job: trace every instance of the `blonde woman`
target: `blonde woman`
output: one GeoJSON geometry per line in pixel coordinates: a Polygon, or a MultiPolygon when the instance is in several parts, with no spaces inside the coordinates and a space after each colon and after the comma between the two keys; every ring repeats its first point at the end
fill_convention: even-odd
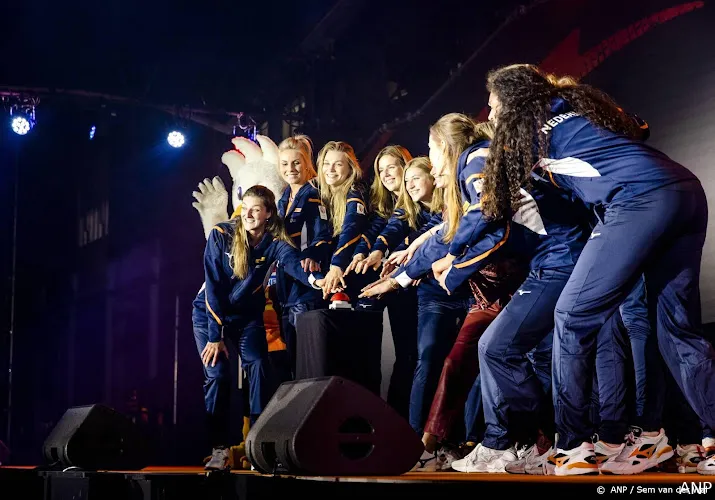
{"type": "Polygon", "coordinates": [[[229,339],[237,348],[250,383],[250,417],[253,424],[275,391],[276,383],[269,359],[263,316],[265,307],[264,282],[267,271],[275,261],[280,261],[286,272],[306,285],[318,288],[323,284],[320,273],[306,273],[301,266],[298,252],[286,232],[278,213],[273,193],[266,187],[257,185],[248,189],[243,197],[240,216],[214,226],[209,235],[204,256],[205,283],[193,304],[194,337],[203,363],[205,380],[204,389],[207,423],[213,451],[212,457],[205,467],[209,469],[226,469],[228,465],[230,388],[230,371],[225,339],[229,339]]]}
{"type": "MultiPolygon", "coordinates": [[[[333,291],[348,288],[344,275],[352,259],[353,253],[368,223],[368,210],[363,188],[360,184],[362,172],[354,151],[350,144],[340,141],[330,141],[320,151],[318,157],[318,184],[323,204],[329,209],[332,228],[332,235],[330,264],[323,287],[324,299],[333,291]]],[[[354,294],[352,289],[346,290],[352,302],[356,304],[360,286],[355,286],[354,294]]]]}
{"type": "MultiPolygon", "coordinates": [[[[283,219],[287,233],[300,253],[301,265],[306,272],[318,271],[328,267],[328,255],[332,229],[327,210],[314,183],[317,175],[313,160],[313,149],[311,139],[303,134],[284,139],[279,145],[279,173],[287,185],[277,205],[279,216],[283,219]]],[[[326,306],[321,291],[306,286],[299,281],[292,278],[284,270],[280,264],[277,269],[277,293],[281,308],[282,322],[282,332],[290,358],[290,371],[295,377],[296,361],[296,319],[299,314],[326,306]]]]}
{"type": "Polygon", "coordinates": [[[376,271],[380,266],[386,250],[374,248],[385,225],[393,214],[397,200],[402,190],[403,171],[406,164],[413,158],[406,148],[396,145],[391,145],[382,149],[375,158],[374,165],[374,177],[370,192],[370,222],[355,250],[352,261],[346,272],[348,273],[353,270],[358,273],[365,274],[370,268],[376,271]]]}

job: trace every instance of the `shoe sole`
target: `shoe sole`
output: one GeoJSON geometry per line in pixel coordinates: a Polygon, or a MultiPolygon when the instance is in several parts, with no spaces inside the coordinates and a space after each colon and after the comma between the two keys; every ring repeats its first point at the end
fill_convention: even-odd
{"type": "Polygon", "coordinates": [[[506,472],[504,468],[503,468],[496,470],[487,470],[483,471],[469,470],[463,470],[459,468],[457,468],[453,466],[452,468],[456,471],[466,473],[477,473],[481,474],[496,473],[504,473],[506,472]]]}
{"type": "Polygon", "coordinates": [[[648,461],[644,462],[645,466],[642,468],[639,466],[627,471],[616,471],[600,469],[601,474],[608,475],[630,475],[639,474],[647,471],[651,469],[657,469],[659,464],[666,461],[674,456],[674,451],[672,450],[667,452],[660,456],[656,462],[648,461]]]}
{"type": "Polygon", "coordinates": [[[587,475],[599,475],[599,471],[598,468],[591,469],[585,468],[580,468],[568,469],[567,471],[563,471],[559,473],[560,468],[555,468],[554,475],[559,476],[587,475]]]}

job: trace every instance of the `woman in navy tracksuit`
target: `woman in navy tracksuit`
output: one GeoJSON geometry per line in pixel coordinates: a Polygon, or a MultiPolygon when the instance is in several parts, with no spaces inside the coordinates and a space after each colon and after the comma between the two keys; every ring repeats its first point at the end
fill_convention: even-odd
{"type": "MultiPolygon", "coordinates": [[[[418,302],[418,359],[412,385],[410,409],[410,423],[416,432],[422,435],[446,358],[453,346],[462,323],[473,300],[467,283],[449,296],[430,274],[432,262],[444,256],[442,245],[433,243],[440,226],[435,226],[414,241],[410,247],[423,240],[410,260],[394,273],[396,277],[366,288],[362,296],[375,296],[394,289],[407,288],[415,281],[422,278],[417,288],[418,302]]],[[[473,122],[469,120],[455,125],[443,133],[450,135],[445,139],[450,142],[450,147],[445,149],[446,161],[432,162],[432,172],[437,187],[445,191],[446,214],[458,214],[461,203],[459,189],[456,180],[457,157],[465,145],[488,137],[483,131],[477,130],[473,122]],[[464,124],[470,129],[467,134],[464,130],[464,124]]],[[[457,223],[448,218],[453,225],[457,223]]]]}
{"type": "MultiPolygon", "coordinates": [[[[280,217],[284,220],[286,231],[296,247],[300,250],[301,265],[305,271],[312,272],[326,268],[332,230],[326,207],[322,203],[318,190],[311,181],[317,176],[312,156],[312,143],[307,136],[300,135],[283,140],[279,145],[279,171],[284,181],[288,184],[277,204],[280,217]]],[[[304,312],[325,307],[321,291],[307,286],[286,273],[284,267],[280,263],[277,269],[277,293],[282,311],[282,331],[291,362],[290,371],[295,377],[296,363],[296,317],[304,312]]]]}
{"type": "MultiPolygon", "coordinates": [[[[587,204],[595,206],[599,219],[556,306],[554,342],[554,401],[559,438],[555,472],[560,475],[597,472],[593,446],[589,441],[588,409],[596,335],[600,327],[615,312],[643,272],[645,277],[651,317],[657,320],[657,333],[661,354],[689,403],[706,425],[715,425],[715,383],[715,350],[701,335],[699,280],[702,251],[707,227],[707,202],[700,181],[689,170],[637,139],[639,127],[605,94],[570,80],[559,80],[530,65],[516,65],[490,72],[487,84],[490,94],[491,116],[496,120],[497,130],[485,171],[484,195],[489,197],[482,209],[491,216],[502,217],[509,213],[514,195],[527,182],[540,182],[530,178],[532,173],[587,204]]],[[[634,460],[651,460],[669,446],[662,439],[651,447],[650,457],[638,457],[634,460]]]]}
{"type": "MultiPolygon", "coordinates": [[[[465,458],[452,463],[453,469],[468,472],[503,472],[508,463],[516,460],[515,435],[525,439],[535,439],[538,425],[543,423],[537,417],[542,410],[544,395],[549,391],[550,334],[553,327],[553,308],[585,243],[587,232],[579,212],[572,202],[564,198],[548,194],[556,188],[542,187],[519,191],[520,200],[509,219],[488,219],[478,212],[471,224],[463,226],[467,236],[452,239],[447,257],[433,266],[440,282],[450,293],[502,252],[527,260],[529,272],[509,301],[487,328],[478,343],[480,378],[486,429],[482,442],[465,458]]],[[[459,158],[461,169],[478,155],[485,145],[476,144],[466,149],[459,158]]],[[[545,462],[545,450],[531,449],[541,456],[542,468],[545,462]]],[[[484,162],[473,162],[473,168],[483,167],[484,162]]],[[[481,172],[474,171],[475,181],[479,181],[481,172]]],[[[483,191],[478,203],[484,205],[483,191]]],[[[489,155],[494,146],[489,144],[489,155]]]]}
{"type": "Polygon", "coordinates": [[[402,186],[403,173],[405,166],[412,158],[408,150],[400,146],[391,145],[382,149],[377,155],[374,162],[374,176],[370,191],[370,209],[369,224],[355,249],[352,261],[346,273],[355,270],[363,275],[368,268],[375,270],[379,268],[385,253],[383,248],[374,248],[382,231],[393,214],[402,186]]]}
{"type": "MultiPolygon", "coordinates": [[[[353,260],[344,274],[348,275],[352,271],[369,281],[377,280],[377,270],[381,267],[383,259],[388,250],[388,238],[396,232],[394,221],[385,235],[381,234],[391,220],[399,196],[404,189],[402,182],[405,165],[412,159],[411,154],[402,146],[390,145],[380,151],[374,160],[374,176],[370,196],[370,222],[354,251],[353,260]]],[[[395,354],[395,359],[387,396],[387,402],[404,417],[408,418],[411,383],[416,363],[417,323],[417,300],[415,290],[408,290],[403,293],[391,295],[389,299],[376,304],[378,308],[387,306],[395,354]]],[[[396,243],[402,243],[403,235],[396,243]]],[[[391,249],[398,247],[394,244],[391,249]]]]}
{"type": "Polygon", "coordinates": [[[266,334],[263,321],[265,298],[263,284],[268,270],[275,261],[280,261],[286,272],[307,286],[320,287],[322,274],[305,272],[301,266],[299,253],[286,233],[278,213],[273,192],[262,186],[253,186],[244,193],[240,217],[219,224],[212,229],[209,235],[204,256],[205,282],[194,303],[194,337],[203,362],[205,379],[204,388],[205,402],[210,438],[214,449],[213,456],[207,467],[224,469],[228,464],[230,388],[230,370],[228,364],[228,352],[223,339],[228,339],[236,345],[250,384],[250,416],[253,424],[277,388],[268,356],[266,334]]]}
{"type": "Polygon", "coordinates": [[[324,205],[328,208],[333,231],[330,248],[329,266],[323,287],[324,299],[335,290],[345,289],[353,306],[363,305],[368,310],[372,304],[358,298],[362,282],[357,275],[343,276],[352,260],[353,254],[357,245],[368,226],[368,211],[364,189],[360,182],[362,178],[362,172],[352,146],[347,143],[339,141],[330,141],[320,151],[318,157],[318,180],[320,195],[324,205]]]}

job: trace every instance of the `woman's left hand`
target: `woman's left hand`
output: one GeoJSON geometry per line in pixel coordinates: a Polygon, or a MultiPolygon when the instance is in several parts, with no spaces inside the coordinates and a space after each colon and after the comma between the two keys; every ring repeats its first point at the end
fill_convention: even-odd
{"type": "Polygon", "coordinates": [[[435,278],[438,282],[441,287],[449,294],[447,295],[451,295],[451,294],[446,285],[446,279],[449,272],[451,268],[451,266],[444,271],[445,272],[438,273],[434,273],[435,278]]]}
{"type": "Polygon", "coordinates": [[[370,267],[374,270],[377,270],[382,262],[383,256],[384,255],[382,251],[377,250],[372,252],[371,252],[367,258],[361,261],[356,265],[355,270],[356,274],[365,274],[370,267]]]}
{"type": "Polygon", "coordinates": [[[452,264],[456,257],[448,253],[446,256],[436,261],[432,265],[432,270],[435,275],[441,274],[445,272],[452,264]]]}
{"type": "Polygon", "coordinates": [[[377,296],[378,298],[385,293],[387,293],[396,289],[393,284],[394,278],[389,278],[384,280],[380,280],[369,286],[363,289],[363,291],[358,298],[367,298],[377,296]]]}
{"type": "Polygon", "coordinates": [[[385,277],[390,276],[397,267],[397,266],[389,262],[384,262],[382,270],[380,274],[380,278],[384,278],[385,277]]]}
{"type": "Polygon", "coordinates": [[[310,258],[307,258],[300,261],[302,267],[304,272],[309,273],[316,272],[320,271],[320,263],[310,258]]]}

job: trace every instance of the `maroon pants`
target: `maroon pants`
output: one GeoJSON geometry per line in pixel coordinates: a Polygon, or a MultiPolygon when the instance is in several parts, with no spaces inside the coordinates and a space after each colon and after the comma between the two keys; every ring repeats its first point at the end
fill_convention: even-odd
{"type": "Polygon", "coordinates": [[[463,418],[465,404],[473,384],[479,372],[478,355],[478,341],[487,328],[501,310],[501,304],[497,302],[486,308],[482,308],[478,305],[472,307],[466,317],[454,345],[444,363],[437,389],[425,427],[425,432],[434,435],[441,441],[446,439],[458,418],[463,418]]]}

